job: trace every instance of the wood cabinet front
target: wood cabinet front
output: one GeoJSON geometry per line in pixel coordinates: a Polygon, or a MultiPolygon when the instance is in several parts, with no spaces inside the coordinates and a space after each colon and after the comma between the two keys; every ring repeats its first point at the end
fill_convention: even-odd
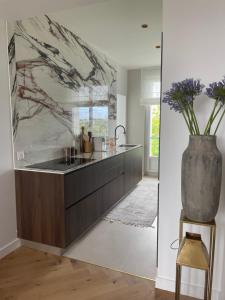
{"type": "Polygon", "coordinates": [[[104,208],[102,205],[102,194],[100,189],[88,196],[84,199],[66,210],[66,245],[68,245],[88,229],[102,214],[104,212],[104,208]]]}
{"type": "Polygon", "coordinates": [[[18,237],[28,240],[42,243],[63,248],[67,246],[82,234],[101,217],[138,183],[142,177],[142,148],[136,148],[134,149],[95,163],[67,174],[59,174],[20,170],[15,172],[16,176],[17,219],[18,221],[18,237]]]}
{"type": "Polygon", "coordinates": [[[124,155],[120,155],[98,162],[94,163],[91,165],[81,169],[65,175],[65,202],[66,208],[71,206],[87,196],[119,176],[124,172],[124,155]]]}
{"type": "Polygon", "coordinates": [[[15,174],[16,184],[16,195],[17,217],[17,223],[18,237],[23,239],[60,247],[65,247],[65,216],[64,212],[65,208],[64,203],[64,180],[63,175],[29,171],[16,170],[15,174]]]}
{"type": "Polygon", "coordinates": [[[125,190],[125,193],[127,193],[132,189],[133,189],[138,182],[142,179],[142,162],[143,152],[142,148],[137,148],[131,151],[125,152],[124,157],[125,155],[125,182],[124,186],[125,190]]]}

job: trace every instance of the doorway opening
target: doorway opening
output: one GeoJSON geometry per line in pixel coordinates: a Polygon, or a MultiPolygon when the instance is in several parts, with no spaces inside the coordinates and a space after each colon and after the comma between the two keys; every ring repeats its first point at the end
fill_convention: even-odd
{"type": "MultiPolygon", "coordinates": [[[[113,135],[115,126],[122,125],[126,128],[126,135],[118,129],[118,136],[117,145],[124,144],[143,145],[143,180],[131,191],[100,220],[78,240],[73,243],[67,250],[64,255],[73,258],[105,267],[154,280],[156,275],[157,241],[158,189],[159,181],[158,174],[160,150],[159,130],[160,126],[160,86],[161,52],[160,46],[161,36],[161,1],[157,2],[146,0],[137,1],[123,0],[110,0],[105,3],[93,5],[91,10],[87,7],[75,12],[77,25],[73,25],[81,36],[85,38],[104,53],[109,54],[111,59],[118,63],[117,80],[116,124],[110,119],[107,135],[113,135]],[[83,28],[79,24],[79,18],[88,20],[83,28]],[[144,19],[149,21],[149,26],[141,27],[144,19]],[[137,12],[132,17],[126,9],[129,5],[129,11],[137,12]],[[102,15],[108,17],[103,20],[98,16],[102,15]],[[107,34],[111,29],[111,39],[107,34]],[[118,21],[113,24],[113,19],[118,21]],[[112,23],[114,28],[112,33],[112,23]]],[[[71,13],[67,13],[63,18],[69,22],[71,13]]],[[[71,20],[71,25],[74,21],[74,14],[71,20]]]]}
{"type": "MultiPolygon", "coordinates": [[[[61,224],[57,222],[55,213],[52,222],[46,219],[47,226],[52,223],[53,233],[48,235],[49,240],[41,240],[51,245],[62,247],[70,245],[65,251],[64,256],[154,280],[156,273],[157,244],[158,186],[160,106],[161,35],[162,27],[162,0],[96,0],[72,9],[24,19],[8,23],[10,64],[11,101],[14,137],[13,142],[15,168],[29,168],[57,172],[66,176],[62,182],[61,205],[63,205],[61,224]],[[52,234],[58,236],[51,241],[52,234]]],[[[51,195],[54,199],[58,188],[53,179],[51,195]]],[[[41,232],[44,222],[37,223],[41,232]]],[[[38,234],[36,240],[40,241],[38,234]]]]}
{"type": "Polygon", "coordinates": [[[12,92],[13,116],[19,116],[19,120],[15,124],[14,154],[16,167],[36,166],[40,163],[38,168],[46,168],[45,163],[54,162],[66,152],[66,162],[57,164],[57,170],[66,167],[72,173],[76,173],[67,186],[71,191],[71,200],[65,210],[66,232],[70,238],[68,244],[74,241],[66,250],[64,255],[79,260],[131,274],[155,280],[157,249],[157,227],[159,144],[160,90],[161,52],[159,45],[161,41],[162,15],[162,0],[108,0],[97,1],[68,10],[30,18],[9,24],[9,35],[15,47],[16,56],[11,60],[10,70],[12,84],[16,78],[18,93],[12,92]],[[79,170],[83,168],[88,172],[80,172],[70,167],[75,158],[93,159],[92,163],[98,166],[95,170],[87,170],[91,165],[79,165],[79,170]],[[137,150],[137,158],[131,155],[137,150]],[[22,153],[22,159],[18,159],[18,153],[22,153]],[[70,153],[76,153],[81,156],[76,157],[70,153]]]}

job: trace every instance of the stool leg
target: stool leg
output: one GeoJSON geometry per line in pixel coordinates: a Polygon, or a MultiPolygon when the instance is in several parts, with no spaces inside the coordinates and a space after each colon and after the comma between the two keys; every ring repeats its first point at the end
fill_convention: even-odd
{"type": "Polygon", "coordinates": [[[216,227],[214,226],[211,227],[210,238],[210,262],[209,277],[209,281],[208,285],[209,287],[208,296],[208,300],[211,300],[212,294],[212,289],[213,277],[214,259],[215,246],[216,232],[216,227]]]}
{"type": "Polygon", "coordinates": [[[179,246],[180,246],[183,236],[183,223],[184,222],[180,221],[179,234],[179,246]]]}
{"type": "Polygon", "coordinates": [[[181,266],[177,264],[176,265],[176,287],[175,296],[175,300],[180,300],[180,293],[181,277],[181,266]]]}
{"type": "Polygon", "coordinates": [[[205,285],[204,296],[204,300],[208,300],[208,295],[209,287],[208,283],[210,283],[208,281],[209,277],[209,273],[207,270],[205,273],[205,285]]]}

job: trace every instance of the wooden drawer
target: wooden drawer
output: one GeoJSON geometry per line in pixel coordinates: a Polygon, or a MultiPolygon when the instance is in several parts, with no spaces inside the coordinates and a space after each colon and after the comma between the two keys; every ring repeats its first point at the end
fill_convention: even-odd
{"type": "Polygon", "coordinates": [[[134,188],[137,183],[142,179],[142,164],[143,150],[142,148],[138,148],[127,152],[125,152],[125,193],[129,192],[132,188],[134,188]]]}
{"type": "Polygon", "coordinates": [[[102,192],[102,202],[106,211],[110,209],[113,206],[123,197],[124,193],[124,173],[117,178],[112,181],[108,184],[103,187],[102,192]]]}
{"type": "Polygon", "coordinates": [[[107,159],[96,165],[96,170],[98,173],[96,174],[99,174],[97,178],[101,181],[101,185],[103,185],[107,183],[120,176],[124,171],[124,155],[122,154],[123,155],[118,155],[118,156],[107,159]]]}
{"type": "Polygon", "coordinates": [[[103,213],[104,212],[104,208],[102,204],[102,195],[101,190],[98,190],[98,191],[92,194],[86,198],[77,203],[73,206],[66,210],[66,244],[68,245],[75,239],[89,228],[103,213]]]}
{"type": "Polygon", "coordinates": [[[73,172],[69,174],[65,175],[64,183],[65,197],[65,204],[66,208],[74,204],[83,198],[91,193],[96,189],[95,182],[93,179],[96,175],[95,173],[95,169],[94,165],[92,166],[86,167],[79,170],[73,172]]]}
{"type": "Polygon", "coordinates": [[[69,245],[72,241],[78,237],[84,232],[95,222],[108,210],[122,198],[124,191],[124,175],[120,175],[120,176],[104,186],[103,188],[98,190],[95,192],[66,210],[66,244],[69,245]]]}
{"type": "Polygon", "coordinates": [[[66,208],[67,208],[74,204],[103,186],[114,179],[120,176],[124,171],[124,155],[118,155],[118,156],[110,158],[94,164],[73,172],[65,176],[65,204],[66,208]]]}

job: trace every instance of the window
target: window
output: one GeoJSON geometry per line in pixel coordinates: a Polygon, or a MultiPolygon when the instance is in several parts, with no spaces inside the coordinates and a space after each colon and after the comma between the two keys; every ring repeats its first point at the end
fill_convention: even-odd
{"type": "Polygon", "coordinates": [[[106,85],[98,85],[100,86],[95,86],[89,87],[83,86],[79,88],[79,94],[78,92],[79,101],[93,101],[93,102],[97,101],[101,101],[103,100],[108,101],[109,95],[109,87],[106,85]]]}
{"type": "Polygon", "coordinates": [[[106,100],[108,100],[109,90],[108,86],[93,86],[92,89],[92,97],[93,101],[106,100]]]}
{"type": "Polygon", "coordinates": [[[158,157],[159,155],[159,137],[160,119],[160,105],[156,104],[158,105],[151,105],[150,108],[150,153],[150,157],[158,157]]]}
{"type": "Polygon", "coordinates": [[[92,131],[93,135],[93,136],[97,137],[98,136],[103,136],[103,137],[108,135],[108,106],[95,106],[93,107],[85,107],[73,108],[73,115],[74,131],[77,135],[78,134],[80,133],[80,129],[83,125],[85,127],[87,131],[92,131]]]}
{"type": "Polygon", "coordinates": [[[145,68],[141,70],[141,93],[140,104],[143,105],[150,105],[154,104],[159,101],[160,97],[160,70],[159,66],[154,68],[145,68]]]}
{"type": "Polygon", "coordinates": [[[153,99],[159,99],[160,97],[160,81],[153,81],[151,87],[151,94],[153,99]]]}

